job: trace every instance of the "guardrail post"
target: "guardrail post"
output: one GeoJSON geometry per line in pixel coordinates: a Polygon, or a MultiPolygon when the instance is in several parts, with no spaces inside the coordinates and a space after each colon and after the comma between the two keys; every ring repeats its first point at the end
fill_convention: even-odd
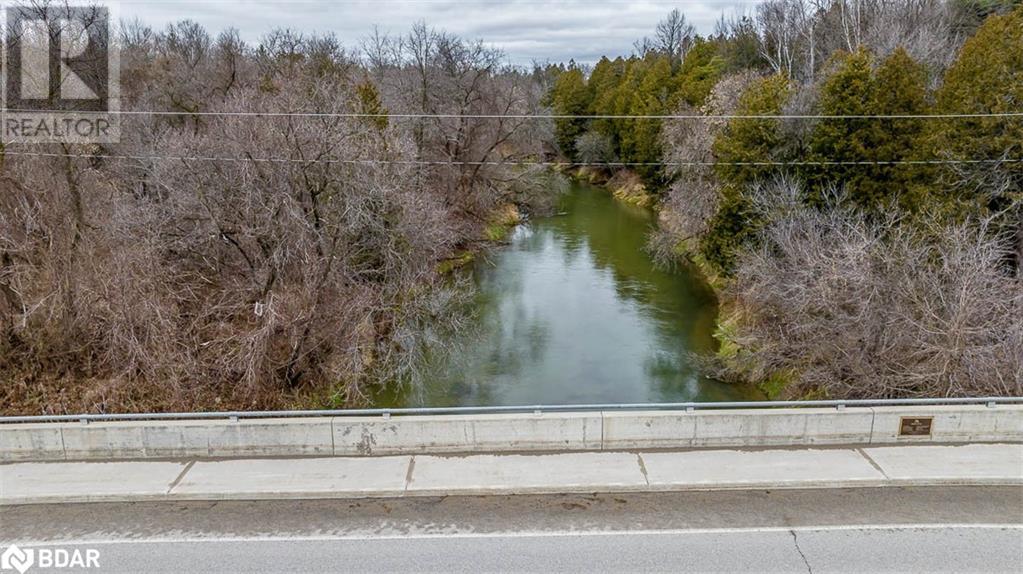
{"type": "Polygon", "coordinates": [[[236,423],[239,421],[239,417],[237,415],[233,415],[229,417],[230,422],[232,422],[236,423]]]}
{"type": "Polygon", "coordinates": [[[386,409],[382,414],[382,416],[385,420],[390,419],[391,415],[390,411],[386,411],[386,409]]]}

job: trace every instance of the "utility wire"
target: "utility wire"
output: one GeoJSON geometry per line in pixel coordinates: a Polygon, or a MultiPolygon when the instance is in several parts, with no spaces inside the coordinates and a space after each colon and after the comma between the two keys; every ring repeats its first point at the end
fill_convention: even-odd
{"type": "Polygon", "coordinates": [[[169,160],[187,162],[275,163],[292,164],[394,165],[465,166],[530,166],[619,167],[711,167],[719,165],[732,166],[872,166],[909,165],[999,164],[1023,162],[1023,158],[981,159],[941,159],[919,160],[862,161],[818,160],[770,161],[644,162],[598,162],[576,163],[549,161],[468,161],[412,160],[348,159],[327,158],[311,159],[253,157],[249,158],[233,157],[205,156],[75,154],[5,151],[0,152],[0,156],[11,156],[116,160],[153,161],[169,160]]]}
{"type": "Polygon", "coordinates": [[[94,111],[84,110],[54,110],[0,109],[0,113],[25,114],[41,113],[52,114],[80,114],[87,113],[126,116],[191,116],[204,117],[303,118],[378,118],[411,119],[582,119],[590,120],[607,119],[688,120],[775,119],[781,120],[788,119],[877,119],[890,120],[913,119],[966,119],[989,118],[1023,118],[1023,111],[1015,112],[922,114],[761,114],[748,115],[740,114],[705,115],[697,114],[672,114],[650,115],[622,114],[586,114],[582,115],[560,114],[458,114],[307,112],[211,111],[131,110],[94,111]]]}

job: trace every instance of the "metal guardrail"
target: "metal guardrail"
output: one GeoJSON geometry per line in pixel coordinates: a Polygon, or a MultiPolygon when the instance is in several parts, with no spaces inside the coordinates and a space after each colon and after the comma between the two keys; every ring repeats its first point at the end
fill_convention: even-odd
{"type": "Polygon", "coordinates": [[[681,410],[688,411],[718,409],[824,408],[832,408],[886,406],[963,405],[985,405],[992,407],[1001,404],[1023,404],[1023,397],[988,397],[984,398],[936,398],[782,401],[710,402],[561,405],[397,408],[271,411],[240,411],[177,413],[142,413],[16,416],[0,417],[0,424],[48,422],[78,422],[109,421],[253,419],[315,417],[379,416],[518,413],[618,411],[641,410],[681,410]]]}

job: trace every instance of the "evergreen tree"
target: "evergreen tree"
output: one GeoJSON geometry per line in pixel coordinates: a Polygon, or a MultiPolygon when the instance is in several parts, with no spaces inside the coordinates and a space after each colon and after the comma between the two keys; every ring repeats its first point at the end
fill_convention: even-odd
{"type": "MultiPolygon", "coordinates": [[[[763,165],[734,165],[762,162],[783,161],[785,156],[785,147],[779,121],[775,119],[737,118],[730,120],[714,142],[712,148],[717,162],[716,171],[722,183],[719,207],[700,242],[701,255],[714,271],[726,276],[731,274],[738,251],[754,243],[763,220],[746,194],[756,183],[781,174],[779,166],[763,165]]],[[[787,79],[779,74],[762,79],[750,86],[740,97],[736,115],[776,115],[780,113],[790,94],[790,87],[787,79]]]]}
{"type": "MultiPolygon", "coordinates": [[[[643,74],[643,61],[634,57],[627,60],[622,80],[615,92],[613,111],[613,115],[620,116],[629,116],[634,114],[634,110],[639,107],[635,102],[640,96],[640,86],[643,74]]],[[[626,162],[634,161],[637,154],[637,148],[635,134],[636,120],[624,117],[613,120],[615,130],[619,135],[619,156],[626,162]]]]}
{"type": "Polygon", "coordinates": [[[725,61],[718,53],[718,47],[713,43],[697,37],[695,45],[686,55],[678,75],[676,82],[678,86],[678,97],[694,108],[698,108],[703,104],[720,77],[725,67],[725,61]]]}
{"type": "MultiPolygon", "coordinates": [[[[875,115],[926,115],[930,110],[927,94],[927,73],[925,68],[910,57],[904,49],[899,48],[880,64],[875,75],[875,92],[871,108],[875,115]]],[[[887,200],[897,193],[902,207],[911,211],[926,209],[933,199],[933,171],[920,165],[903,164],[877,167],[870,195],[887,200]]],[[[874,159],[880,161],[899,161],[919,159],[927,159],[924,154],[925,120],[917,118],[876,119],[878,141],[873,143],[874,159]]]]}
{"type": "MultiPolygon", "coordinates": [[[[814,129],[810,143],[812,158],[817,161],[880,162],[879,164],[812,166],[805,170],[814,192],[819,194],[824,186],[836,185],[844,189],[847,198],[856,205],[869,211],[881,211],[895,201],[912,210],[918,209],[922,200],[909,193],[914,183],[923,181],[926,171],[917,166],[906,164],[886,164],[918,158],[923,132],[923,120],[914,118],[882,119],[867,117],[839,117],[821,120],[814,129]]],[[[823,82],[819,104],[821,114],[834,116],[920,115],[927,113],[926,71],[900,47],[873,70],[874,59],[866,49],[839,56],[837,69],[823,82]]]]}
{"type": "MultiPolygon", "coordinates": [[[[613,115],[615,111],[615,102],[618,90],[623,78],[625,70],[625,61],[619,57],[612,61],[605,57],[600,60],[593,69],[588,84],[591,100],[591,109],[594,115],[613,115]]],[[[616,152],[620,146],[620,136],[615,121],[606,119],[597,119],[592,122],[591,128],[608,137],[616,152]]]]}
{"type": "MultiPolygon", "coordinates": [[[[876,91],[872,70],[873,57],[865,48],[852,53],[841,53],[835,57],[835,69],[823,82],[818,104],[821,115],[863,116],[872,114],[876,91]]],[[[875,155],[872,147],[879,138],[877,124],[872,119],[840,117],[820,120],[813,131],[810,142],[811,160],[825,162],[843,162],[870,161],[875,155]]],[[[868,166],[849,165],[808,166],[804,172],[812,190],[818,197],[825,187],[834,184],[842,186],[853,201],[860,204],[869,204],[875,200],[876,187],[871,183],[877,170],[868,166]]]]}
{"type": "MultiPolygon", "coordinates": [[[[643,65],[639,68],[641,78],[638,91],[634,93],[630,110],[631,115],[645,116],[662,115],[668,113],[674,97],[670,58],[664,55],[651,53],[644,60],[643,65]]],[[[662,154],[660,140],[662,119],[637,119],[632,122],[630,161],[647,164],[660,162],[662,154]]],[[[662,170],[658,166],[643,165],[636,166],[635,170],[649,186],[658,187],[662,184],[661,177],[662,170]]]]}
{"type": "MultiPolygon", "coordinates": [[[[964,45],[958,59],[948,70],[936,99],[937,113],[954,114],[982,114],[1019,112],[1023,106],[1023,5],[1010,13],[990,16],[964,45]]],[[[960,214],[997,215],[996,229],[1016,235],[1016,267],[1023,265],[1023,162],[1013,161],[995,165],[988,163],[950,165],[943,170],[941,179],[947,194],[957,202],[960,214]]],[[[937,120],[932,125],[931,145],[935,155],[958,160],[1023,159],[1023,117],[975,117],[937,120]]]]}
{"type": "Polygon", "coordinates": [[[757,24],[751,17],[744,15],[731,22],[722,21],[719,25],[719,32],[715,42],[719,45],[718,52],[723,56],[725,72],[734,72],[749,69],[762,69],[768,67],[763,54],[763,46],[757,28],[757,24]]]}
{"type": "MultiPolygon", "coordinates": [[[[964,45],[959,57],[947,72],[936,98],[937,113],[946,114],[981,114],[1019,112],[1023,106],[1023,6],[1009,14],[991,16],[964,45]]],[[[933,123],[931,142],[935,152],[951,159],[975,160],[1023,157],[1023,118],[976,117],[940,120],[933,123]]],[[[1023,187],[1023,163],[1016,162],[994,167],[1017,194],[1023,187]]],[[[977,183],[989,180],[985,173],[992,169],[992,165],[977,165],[971,179],[977,183]]],[[[957,168],[956,173],[947,174],[946,182],[963,183],[963,171],[957,168]]]]}
{"type": "MultiPolygon", "coordinates": [[[[736,162],[744,163],[776,161],[784,158],[785,142],[777,119],[737,118],[729,121],[715,141],[712,147],[716,159],[722,163],[717,166],[717,173],[723,182],[739,186],[746,186],[771,177],[780,172],[778,166],[750,165],[727,165],[736,162]]],[[[774,75],[755,82],[740,97],[736,115],[751,116],[780,114],[790,94],[790,84],[784,76],[774,75]]]]}
{"type": "MultiPolygon", "coordinates": [[[[588,115],[590,103],[590,94],[582,71],[577,67],[572,67],[557,76],[551,95],[551,102],[555,116],[577,116],[588,115]]],[[[586,119],[573,117],[555,119],[555,132],[556,142],[562,153],[571,160],[576,160],[575,142],[586,130],[586,119]]]]}
{"type": "Polygon", "coordinates": [[[377,129],[381,131],[387,128],[388,124],[387,110],[383,107],[378,89],[370,80],[366,79],[356,86],[356,94],[359,102],[358,113],[366,115],[365,121],[377,129]]]}

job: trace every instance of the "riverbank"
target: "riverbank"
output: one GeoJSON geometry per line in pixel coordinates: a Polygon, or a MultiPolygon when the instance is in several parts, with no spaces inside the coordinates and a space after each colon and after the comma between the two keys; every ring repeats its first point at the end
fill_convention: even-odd
{"type": "Polygon", "coordinates": [[[657,210],[657,196],[650,192],[637,174],[629,170],[619,170],[611,174],[602,169],[583,166],[568,168],[567,172],[574,180],[605,188],[617,199],[631,205],[657,210]]]}
{"type": "Polygon", "coordinates": [[[440,261],[437,266],[438,273],[445,275],[449,274],[472,263],[480,252],[491,245],[505,242],[513,229],[524,221],[524,215],[521,207],[513,203],[505,203],[500,206],[490,215],[479,239],[472,247],[461,250],[449,257],[440,261]]]}
{"type": "MultiPolygon", "coordinates": [[[[697,251],[678,244],[673,250],[675,257],[686,262],[687,270],[698,274],[712,290],[717,301],[718,312],[714,318],[713,337],[718,344],[712,354],[714,361],[725,368],[714,368],[715,376],[722,377],[726,375],[730,383],[741,385],[752,384],[769,399],[792,398],[824,398],[820,397],[788,397],[785,393],[793,374],[787,372],[753,373],[745,366],[743,345],[737,340],[737,327],[743,319],[743,310],[738,301],[728,296],[726,280],[715,272],[701,257],[688,255],[697,251]]],[[[574,180],[604,189],[617,201],[648,209],[657,216],[657,225],[660,225],[660,206],[657,196],[649,191],[635,172],[625,169],[610,173],[605,170],[583,166],[579,167],[566,167],[563,171],[574,180]]]]}
{"type": "Polygon", "coordinates": [[[551,216],[535,216],[513,229],[499,249],[491,249],[458,272],[458,278],[473,282],[477,292],[466,311],[473,325],[461,336],[443,343],[454,351],[432,361],[419,382],[396,393],[375,394],[372,403],[384,407],[467,406],[612,402],[662,402],[759,399],[761,395],[749,386],[727,384],[702,376],[692,368],[691,354],[713,353],[714,296],[701,279],[688,271],[674,272],[658,268],[644,246],[655,222],[652,210],[618,201],[602,190],[580,182],[572,184],[551,216]]]}

